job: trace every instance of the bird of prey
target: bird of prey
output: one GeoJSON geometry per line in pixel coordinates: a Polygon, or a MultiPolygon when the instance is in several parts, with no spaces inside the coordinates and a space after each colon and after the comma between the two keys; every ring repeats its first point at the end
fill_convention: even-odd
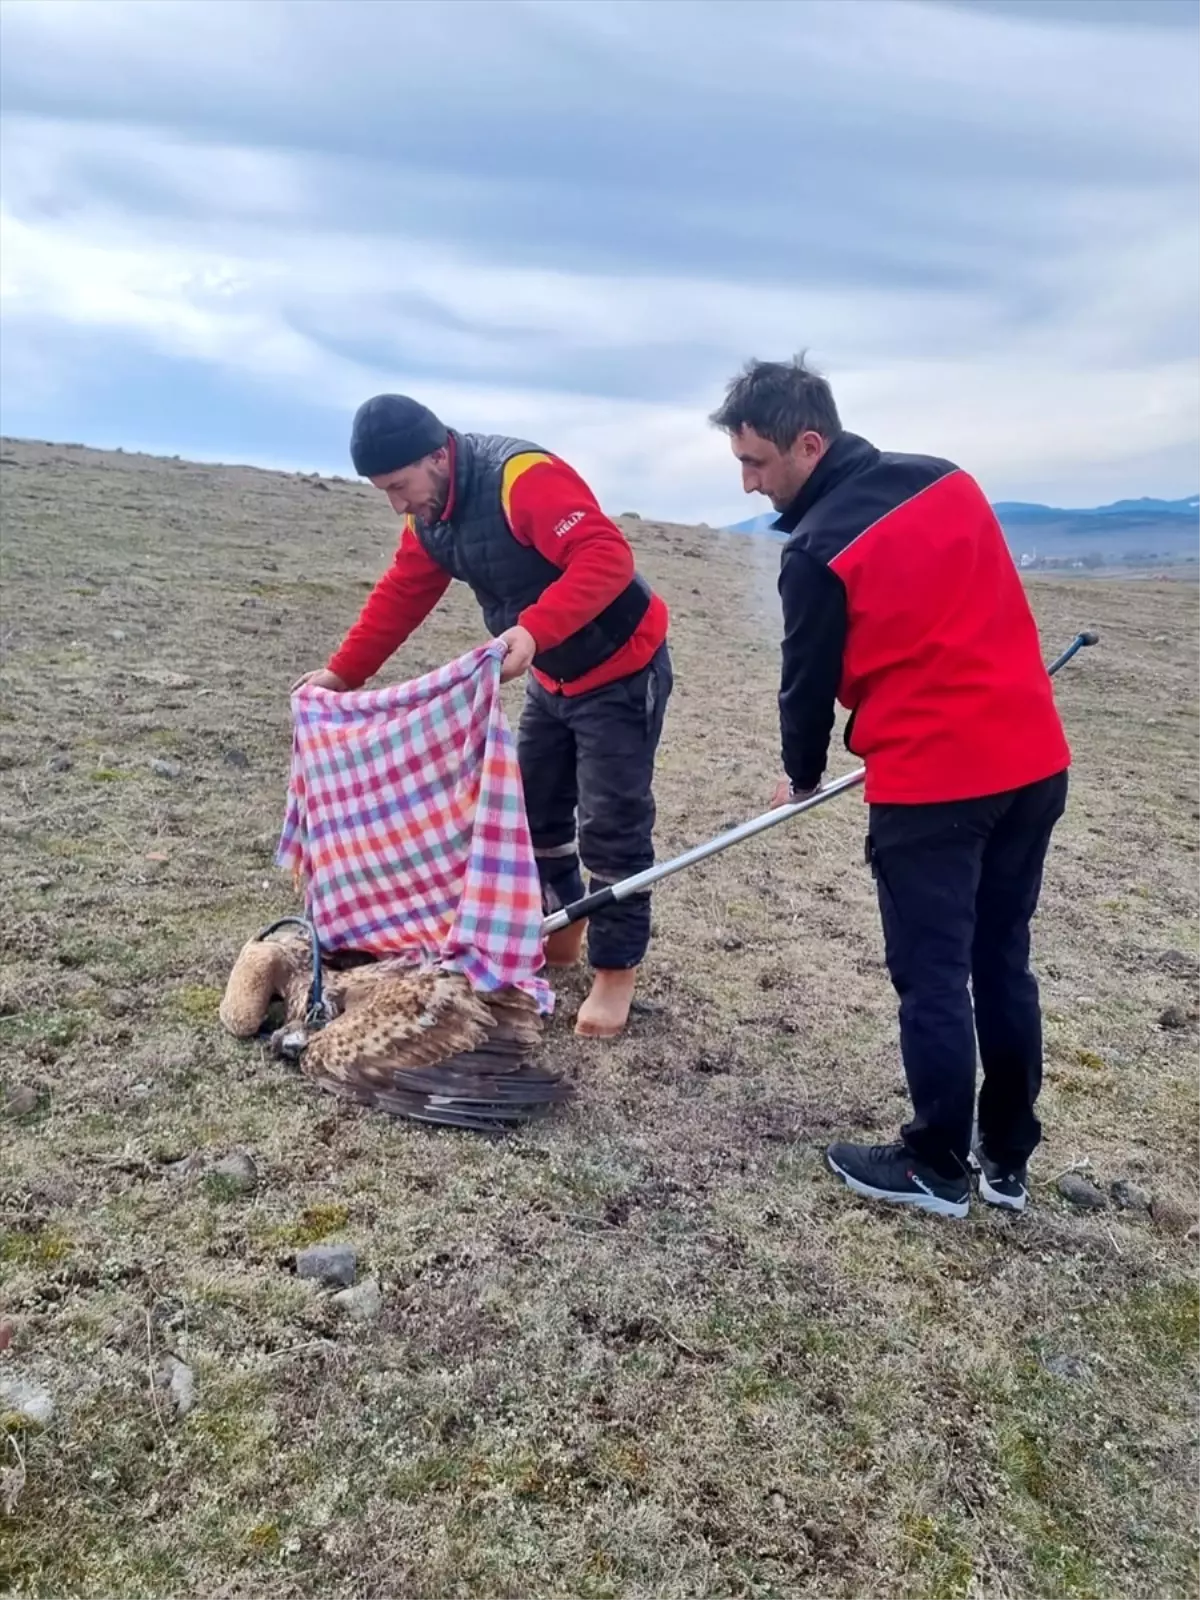
{"type": "Polygon", "coordinates": [[[536,1064],[543,1026],[533,999],[512,987],[492,993],[476,992],[464,976],[402,958],[326,958],[321,985],[325,1021],[312,1015],[313,962],[309,939],[288,929],[248,941],[235,960],[219,1010],[225,1029],[243,1040],[262,1035],[273,1013],[283,1012],[268,1039],[273,1054],[298,1063],[301,1073],[319,1088],[393,1115],[482,1131],[499,1130],[528,1120],[572,1096],[571,1084],[536,1064]]]}

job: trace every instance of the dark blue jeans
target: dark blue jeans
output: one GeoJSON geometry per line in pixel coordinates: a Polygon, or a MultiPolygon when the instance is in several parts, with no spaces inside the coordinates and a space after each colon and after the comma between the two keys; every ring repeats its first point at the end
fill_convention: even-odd
{"type": "MultiPolygon", "coordinates": [[[[617,882],[654,864],[653,830],[657,814],[652,785],[655,760],[673,680],[669,650],[664,643],[645,669],[591,692],[571,697],[551,693],[530,678],[519,729],[518,748],[527,814],[541,878],[544,910],[549,913],[584,896],[581,862],[590,875],[589,892],[617,882]]],[[[615,970],[638,966],[645,955],[650,935],[650,894],[636,895],[595,915],[588,929],[588,957],[594,968],[615,970]]]]}
{"type": "Polygon", "coordinates": [[[983,1077],[978,1103],[979,1138],[990,1159],[1013,1168],[1025,1162],[1042,1135],[1034,1109],[1042,1082],[1042,1026],[1038,985],[1030,967],[1031,922],[1036,910],[1052,831],[1065,810],[1068,781],[1066,772],[1020,789],[968,801],[923,805],[873,805],[870,810],[868,856],[876,882],[889,972],[898,995],[901,1049],[914,1115],[900,1135],[913,1156],[948,1177],[966,1170],[975,1100],[976,1040],[983,1077]]]}

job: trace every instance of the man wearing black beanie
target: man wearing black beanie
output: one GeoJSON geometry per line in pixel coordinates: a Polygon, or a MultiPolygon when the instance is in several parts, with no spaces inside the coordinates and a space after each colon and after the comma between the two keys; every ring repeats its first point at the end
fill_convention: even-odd
{"type": "MultiPolygon", "coordinates": [[[[599,506],[586,484],[565,462],[526,440],[450,430],[429,409],[410,397],[384,394],[365,401],[354,417],[350,451],[356,472],[384,493],[404,524],[396,555],[327,667],[300,679],[338,692],[362,686],[422,622],[455,577],[471,587],[491,634],[506,644],[502,681],[530,672],[518,741],[525,800],[547,914],[584,895],[583,866],[594,891],[653,865],[654,763],[672,683],[667,607],[637,572],[629,542],[599,506]]],[[[650,933],[650,896],[641,894],[551,936],[545,949],[550,966],[570,966],[579,959],[585,928],[595,980],[576,1021],[578,1034],[608,1038],[623,1031],[650,933]]]]}

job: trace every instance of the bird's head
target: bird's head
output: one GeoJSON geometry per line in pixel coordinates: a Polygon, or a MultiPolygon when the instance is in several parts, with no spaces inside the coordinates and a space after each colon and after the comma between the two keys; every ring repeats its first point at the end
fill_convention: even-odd
{"type": "Polygon", "coordinates": [[[299,940],[256,939],[246,943],[239,954],[229,977],[219,1010],[221,1023],[238,1038],[250,1038],[259,1032],[275,999],[285,997],[297,971],[297,959],[306,960],[307,956],[299,940]]]}

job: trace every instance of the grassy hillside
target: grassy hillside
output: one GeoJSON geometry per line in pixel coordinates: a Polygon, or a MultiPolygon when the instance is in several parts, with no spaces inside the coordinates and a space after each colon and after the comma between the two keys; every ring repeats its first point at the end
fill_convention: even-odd
{"type": "MultiPolygon", "coordinates": [[[[831,1182],[820,1155],[830,1137],[891,1137],[906,1105],[857,798],[835,803],[663,886],[640,1015],[617,1047],[576,1041],[569,1028],[584,977],[564,983],[548,1054],[578,1080],[578,1106],[505,1143],[423,1129],[346,1109],[219,1031],[216,1002],[239,943],[293,902],[270,861],[282,816],[289,746],[287,684],[336,642],[392,548],[396,524],[377,495],[357,485],[7,441],[3,454],[3,693],[0,699],[0,961],[0,1590],[19,1596],[670,1597],[1183,1597],[1196,1593],[1195,1488],[1197,1121],[1197,588],[1188,584],[1031,583],[1047,656],[1087,624],[1104,635],[1057,683],[1077,759],[1070,812],[1053,851],[1037,938],[1047,1025],[1046,1141],[1032,1167],[1035,1206],[1021,1219],[976,1209],[964,1224],[870,1209],[831,1182]],[[383,1295],[376,1317],[355,1322],[290,1270],[298,1244],[347,1241],[383,1295]],[[1078,1211],[1056,1189],[1073,1167],[1108,1197],[1103,1210],[1078,1211]],[[174,1360],[194,1377],[191,1409],[157,1380],[174,1360]],[[212,1166],[239,1151],[257,1165],[252,1190],[212,1166]],[[45,1426],[28,1422],[18,1380],[54,1401],[45,1426]]],[[[672,605],[677,681],[661,759],[659,850],[666,856],[765,806],[775,774],[776,603],[770,542],[629,522],[641,564],[672,605]]],[[[469,597],[456,593],[387,670],[415,676],[483,637],[469,597]]]]}

